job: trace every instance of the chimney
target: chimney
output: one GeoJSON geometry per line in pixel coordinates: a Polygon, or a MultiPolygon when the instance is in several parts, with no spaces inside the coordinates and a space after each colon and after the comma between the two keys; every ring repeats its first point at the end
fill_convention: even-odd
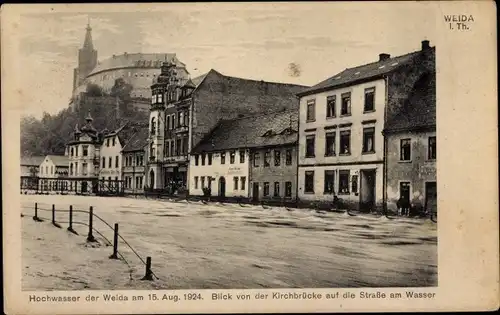
{"type": "Polygon", "coordinates": [[[390,59],[390,54],[385,53],[381,53],[380,55],[379,53],[379,61],[383,61],[389,59],[390,59]]]}
{"type": "Polygon", "coordinates": [[[421,42],[422,50],[422,51],[426,50],[430,48],[430,44],[429,40],[424,40],[421,42]]]}

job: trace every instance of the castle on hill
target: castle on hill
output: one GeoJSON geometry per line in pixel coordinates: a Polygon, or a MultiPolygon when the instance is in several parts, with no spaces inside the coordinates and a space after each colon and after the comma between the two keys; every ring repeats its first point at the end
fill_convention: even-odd
{"type": "MultiPolygon", "coordinates": [[[[95,84],[101,87],[104,93],[109,94],[117,79],[121,78],[128,84],[132,86],[131,96],[135,107],[148,111],[151,97],[151,92],[150,88],[152,81],[160,72],[160,68],[163,62],[167,61],[176,65],[178,75],[180,80],[187,82],[189,75],[185,65],[177,58],[175,53],[125,53],[112,56],[100,61],[98,59],[98,53],[93,44],[92,35],[92,29],[89,22],[86,28],[85,38],[83,45],[78,52],[78,67],[73,70],[73,86],[72,97],[70,105],[73,110],[79,109],[81,102],[85,102],[85,94],[88,84],[95,84]]],[[[103,104],[114,104],[113,100],[106,101],[103,97],[103,104]]]]}

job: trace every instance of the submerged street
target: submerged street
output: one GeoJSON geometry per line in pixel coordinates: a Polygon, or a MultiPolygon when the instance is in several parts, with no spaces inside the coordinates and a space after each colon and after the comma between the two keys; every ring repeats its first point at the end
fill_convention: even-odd
{"type": "Polygon", "coordinates": [[[137,199],[49,195],[23,195],[21,199],[22,213],[22,248],[23,290],[140,289],[213,289],[292,288],[399,287],[437,286],[437,225],[428,219],[397,218],[391,219],[366,215],[353,216],[343,213],[319,213],[313,210],[229,204],[137,199]],[[67,210],[71,204],[74,210],[87,210],[93,205],[94,213],[111,225],[119,223],[119,233],[145,261],[147,256],[152,257],[152,270],[159,279],[152,281],[140,281],[145,272],[144,264],[120,238],[118,250],[126,260],[113,260],[108,258],[112,253],[112,248],[103,237],[113,242],[113,230],[95,217],[94,226],[103,236],[93,233],[99,243],[86,243],[88,227],[77,222],[88,223],[88,213],[77,212],[73,213],[74,227],[79,236],[67,231],[68,212],[56,212],[56,221],[61,222],[62,230],[50,224],[51,211],[39,210],[38,216],[48,220],[39,223],[33,220],[35,201],[43,209],[50,209],[54,203],[57,210],[67,210]]]}

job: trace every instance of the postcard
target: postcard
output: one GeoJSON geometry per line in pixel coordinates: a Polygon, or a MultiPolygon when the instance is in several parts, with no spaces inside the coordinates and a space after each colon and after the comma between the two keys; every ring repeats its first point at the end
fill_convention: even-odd
{"type": "Polygon", "coordinates": [[[115,4],[8,4],[1,8],[4,303],[6,314],[224,313],[454,311],[499,309],[498,183],[496,17],[493,1],[313,2],[115,4]]]}

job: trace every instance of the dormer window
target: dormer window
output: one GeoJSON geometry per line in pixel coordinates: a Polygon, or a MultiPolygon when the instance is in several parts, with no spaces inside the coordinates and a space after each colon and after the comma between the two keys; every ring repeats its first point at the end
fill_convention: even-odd
{"type": "Polygon", "coordinates": [[[159,103],[163,103],[163,94],[160,92],[157,96],[157,102],[159,103]]]}
{"type": "Polygon", "coordinates": [[[152,104],[158,103],[157,102],[157,95],[153,94],[152,97],[152,104]]]}
{"type": "Polygon", "coordinates": [[[275,132],[273,130],[269,130],[265,132],[263,136],[264,137],[269,137],[275,135],[275,132]]]}

